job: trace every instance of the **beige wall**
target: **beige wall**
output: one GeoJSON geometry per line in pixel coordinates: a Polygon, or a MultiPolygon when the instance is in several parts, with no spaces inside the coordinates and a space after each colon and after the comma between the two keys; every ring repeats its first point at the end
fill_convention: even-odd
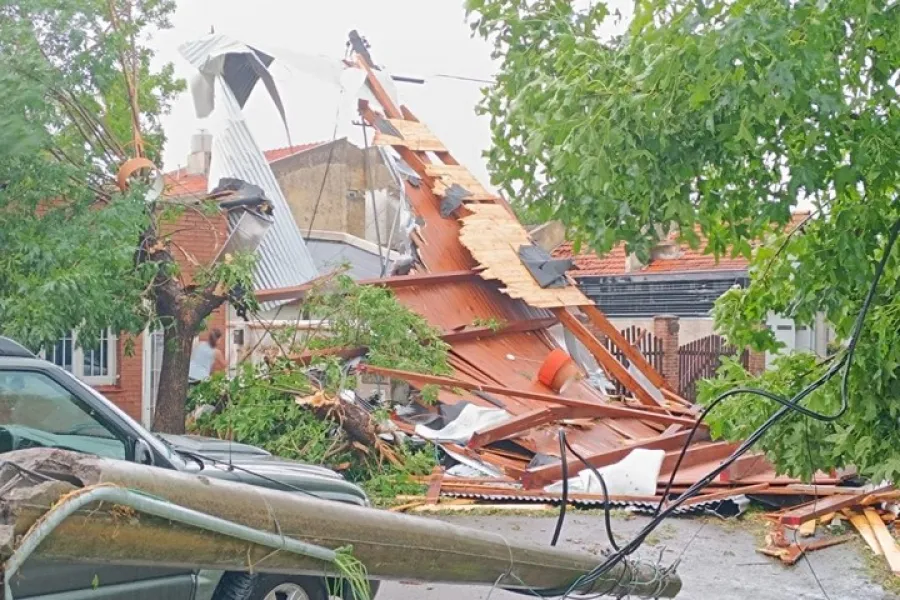
{"type": "MultiPolygon", "coordinates": [[[[313,229],[317,230],[345,232],[373,242],[377,241],[375,222],[376,213],[383,245],[388,240],[390,227],[395,219],[400,193],[392,174],[384,164],[377,149],[371,148],[365,151],[342,139],[282,159],[271,164],[274,173],[291,209],[296,222],[303,232],[313,229]],[[372,206],[372,196],[369,190],[374,190],[375,207],[372,206]],[[365,160],[368,152],[368,176],[365,160]]],[[[400,239],[399,232],[395,232],[394,239],[400,239]]]]}

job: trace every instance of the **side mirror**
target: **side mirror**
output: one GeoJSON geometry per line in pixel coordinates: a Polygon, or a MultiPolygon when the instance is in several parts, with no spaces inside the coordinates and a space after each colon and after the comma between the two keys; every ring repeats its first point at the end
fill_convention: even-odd
{"type": "Polygon", "coordinates": [[[134,459],[136,463],[146,465],[154,465],[153,453],[152,450],[146,441],[140,438],[136,440],[134,447],[134,459]]]}

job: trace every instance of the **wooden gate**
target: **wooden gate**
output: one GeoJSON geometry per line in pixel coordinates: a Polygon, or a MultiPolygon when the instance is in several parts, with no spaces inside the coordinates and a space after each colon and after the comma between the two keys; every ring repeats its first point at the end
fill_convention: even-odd
{"type": "MultiPolygon", "coordinates": [[[[663,348],[662,341],[651,333],[635,325],[620,331],[621,333],[632,346],[636,347],[655,370],[662,373],[663,357],[663,348]]],[[[622,351],[604,336],[601,340],[619,362],[627,367],[629,362],[622,351]]],[[[616,394],[623,395],[628,392],[620,382],[616,382],[616,394]]]]}
{"type": "MultiPolygon", "coordinates": [[[[679,392],[682,397],[691,401],[695,401],[697,392],[697,381],[713,377],[721,364],[723,356],[735,356],[737,352],[736,348],[727,344],[723,337],[714,334],[694,341],[681,346],[678,351],[679,363],[679,392]]],[[[745,350],[741,356],[742,365],[747,368],[750,354],[745,350]]]]}

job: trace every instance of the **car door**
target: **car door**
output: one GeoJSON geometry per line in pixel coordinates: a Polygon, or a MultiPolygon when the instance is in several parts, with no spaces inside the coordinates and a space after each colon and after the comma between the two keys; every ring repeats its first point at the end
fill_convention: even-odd
{"type": "MultiPolygon", "coordinates": [[[[133,441],[91,406],[91,399],[82,397],[62,379],[57,380],[42,370],[0,368],[0,453],[31,447],[57,447],[122,460],[131,459],[133,441]]],[[[26,598],[50,600],[60,593],[68,600],[155,600],[161,598],[176,600],[191,600],[194,587],[194,572],[181,569],[140,567],[98,564],[59,563],[30,558],[11,582],[13,597],[17,600],[26,598]]]]}

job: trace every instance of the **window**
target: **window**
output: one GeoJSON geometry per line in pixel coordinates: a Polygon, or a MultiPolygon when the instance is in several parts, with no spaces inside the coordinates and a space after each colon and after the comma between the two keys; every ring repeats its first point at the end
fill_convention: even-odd
{"type": "Polygon", "coordinates": [[[70,332],[42,354],[46,359],[75,375],[87,383],[95,385],[110,385],[116,383],[116,337],[109,332],[103,332],[93,345],[83,343],[82,347],[77,346],[80,340],[74,332],[70,332]]]}
{"type": "Polygon", "coordinates": [[[42,447],[59,448],[122,460],[126,459],[125,444],[103,421],[101,416],[62,386],[44,374],[25,371],[0,371],[0,453],[27,448],[42,447]]]}

